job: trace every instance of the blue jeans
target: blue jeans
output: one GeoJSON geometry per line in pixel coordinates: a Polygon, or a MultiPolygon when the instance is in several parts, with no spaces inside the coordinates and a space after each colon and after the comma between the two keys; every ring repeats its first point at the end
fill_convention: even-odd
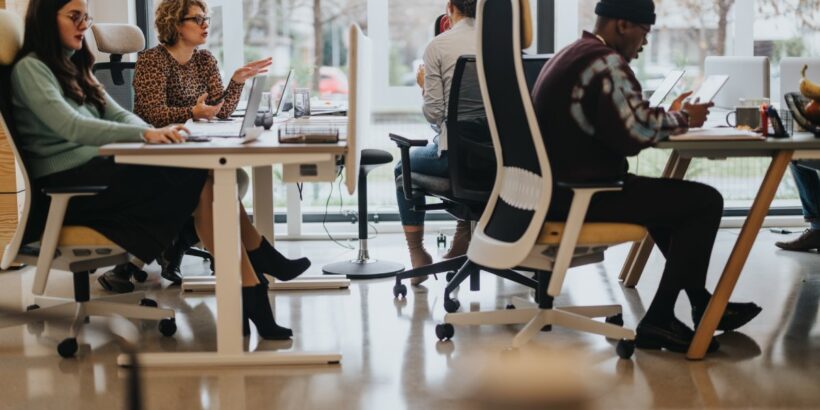
{"type": "MultiPolygon", "coordinates": [[[[439,157],[437,143],[433,142],[424,147],[411,148],[409,156],[410,158],[410,167],[412,172],[434,176],[447,177],[449,173],[447,156],[445,150],[439,157]]],[[[403,225],[412,225],[419,226],[424,224],[425,215],[425,211],[413,211],[413,206],[422,206],[426,203],[424,197],[407,200],[401,187],[397,185],[396,195],[401,221],[403,225]]],[[[401,174],[401,161],[399,161],[394,170],[394,174],[397,179],[401,174]]]]}
{"type": "Polygon", "coordinates": [[[811,224],[812,229],[820,229],[820,176],[817,169],[803,166],[802,162],[797,161],[790,163],[790,168],[795,180],[801,202],[804,219],[811,224]]]}

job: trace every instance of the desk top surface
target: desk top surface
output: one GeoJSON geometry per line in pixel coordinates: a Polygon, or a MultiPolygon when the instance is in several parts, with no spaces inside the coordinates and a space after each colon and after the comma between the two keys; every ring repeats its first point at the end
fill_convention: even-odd
{"type": "Polygon", "coordinates": [[[752,151],[804,150],[820,150],[820,138],[816,138],[813,134],[806,132],[800,132],[795,134],[790,138],[783,138],[779,139],[771,138],[764,140],[757,141],[749,140],[742,141],[722,140],[710,141],[706,140],[692,141],[664,141],[657,144],[655,148],[666,149],[707,151],[711,150],[718,151],[731,151],[735,150],[752,151]]]}
{"type": "Polygon", "coordinates": [[[214,138],[209,142],[191,142],[180,144],[160,144],[124,143],[106,144],[100,148],[100,155],[108,156],[127,155],[131,156],[148,155],[194,155],[201,154],[205,155],[216,154],[294,154],[317,153],[344,154],[347,149],[347,140],[342,140],[336,143],[316,143],[306,144],[280,143],[275,133],[271,131],[266,131],[256,140],[242,145],[240,138],[214,138]]]}

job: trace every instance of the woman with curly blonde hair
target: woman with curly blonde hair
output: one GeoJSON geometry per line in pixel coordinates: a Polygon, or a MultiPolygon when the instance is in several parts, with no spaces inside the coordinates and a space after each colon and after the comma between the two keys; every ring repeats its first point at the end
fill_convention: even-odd
{"type": "MultiPolygon", "coordinates": [[[[216,59],[209,51],[200,47],[207,41],[210,18],[207,14],[208,8],[205,0],[162,0],[157,7],[155,21],[160,45],[139,53],[133,84],[135,92],[135,113],[151,124],[184,123],[188,120],[209,120],[215,118],[228,118],[235,109],[245,81],[257,75],[265,73],[272,62],[271,57],[253,62],[235,70],[227,86],[223,87],[216,59]]],[[[291,280],[306,271],[311,262],[306,258],[291,260],[275,250],[271,244],[256,231],[240,202],[242,243],[245,251],[242,256],[244,334],[249,332],[248,319],[254,323],[260,335],[266,339],[288,339],[292,334],[291,330],[277,325],[273,318],[267,295],[267,274],[284,281],[291,280]]],[[[208,249],[213,249],[213,233],[209,226],[197,224],[196,233],[208,249]]],[[[175,246],[165,252],[177,267],[187,246],[175,246]]],[[[182,279],[178,272],[168,272],[163,268],[163,277],[179,283],[182,279]]],[[[201,202],[204,208],[210,208],[212,198],[204,198],[201,202]]],[[[213,181],[210,177],[206,183],[206,192],[210,195],[213,181]]]]}
{"type": "Polygon", "coordinates": [[[235,71],[227,86],[223,87],[216,58],[207,50],[199,47],[206,44],[210,19],[206,2],[202,0],[162,0],[156,9],[155,24],[160,45],[139,53],[133,85],[135,89],[135,113],[153,125],[162,124],[183,123],[189,119],[200,120],[209,120],[215,117],[225,119],[235,110],[245,81],[256,75],[265,73],[272,62],[271,58],[251,62],[235,71]]]}

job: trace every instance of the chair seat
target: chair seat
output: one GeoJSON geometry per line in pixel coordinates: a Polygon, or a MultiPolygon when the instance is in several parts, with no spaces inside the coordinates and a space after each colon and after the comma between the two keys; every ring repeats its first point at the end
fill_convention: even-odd
{"type": "Polygon", "coordinates": [[[60,232],[58,246],[117,246],[116,244],[100,233],[90,228],[82,226],[64,226],[60,232]]]}
{"type": "MultiPolygon", "coordinates": [[[[645,227],[639,225],[623,223],[585,223],[582,227],[577,244],[585,246],[590,245],[611,245],[628,242],[634,242],[642,240],[647,233],[645,227]]],[[[543,226],[536,243],[542,245],[558,245],[562,237],[566,224],[562,222],[551,222],[547,221],[543,226]]]]}
{"type": "Polygon", "coordinates": [[[393,156],[388,152],[383,150],[377,149],[364,149],[361,151],[360,162],[361,165],[379,165],[391,163],[393,160],[393,156]]]}

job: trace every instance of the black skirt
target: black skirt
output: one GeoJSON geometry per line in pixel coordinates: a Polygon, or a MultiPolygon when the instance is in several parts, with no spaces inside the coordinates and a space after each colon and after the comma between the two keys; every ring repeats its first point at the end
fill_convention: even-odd
{"type": "MultiPolygon", "coordinates": [[[[35,181],[35,187],[108,186],[106,190],[97,195],[75,197],[70,200],[63,225],[76,225],[89,227],[99,232],[134,256],[147,263],[152,261],[175,240],[197,206],[201,191],[208,176],[208,170],[116,164],[112,157],[97,157],[82,166],[40,178],[35,181]]],[[[37,202],[48,204],[50,200],[46,197],[37,202]]],[[[43,195],[39,188],[35,194],[43,195]]]]}

